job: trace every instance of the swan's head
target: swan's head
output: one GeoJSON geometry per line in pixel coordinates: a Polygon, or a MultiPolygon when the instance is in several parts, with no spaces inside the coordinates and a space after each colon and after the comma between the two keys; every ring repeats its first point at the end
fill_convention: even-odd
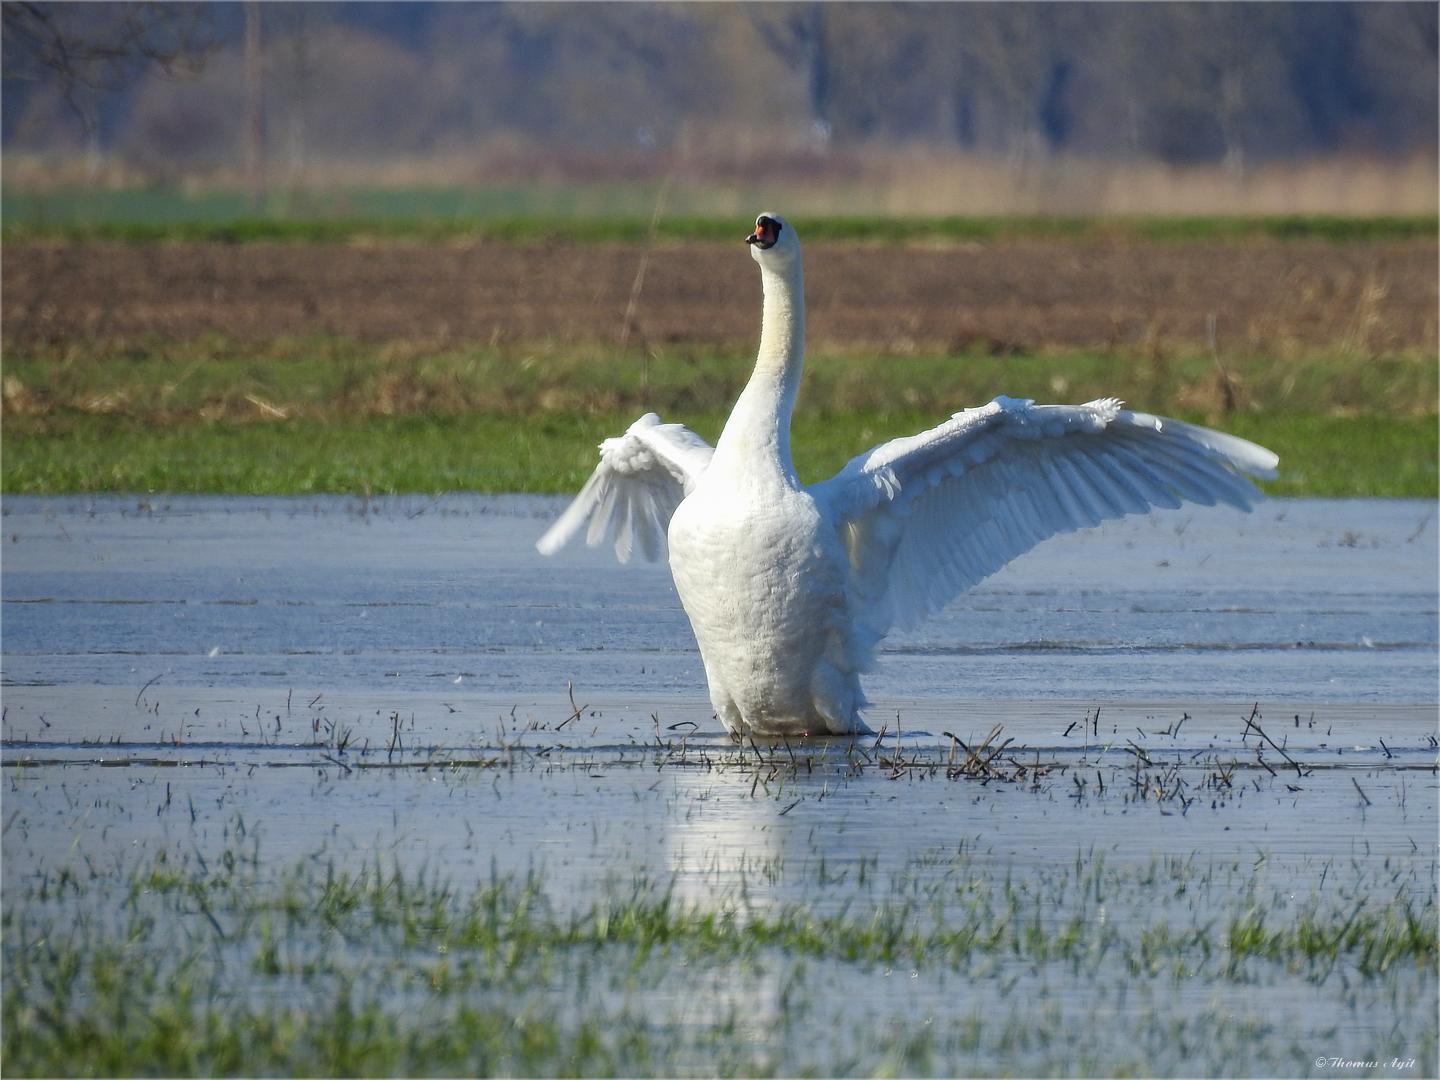
{"type": "Polygon", "coordinates": [[[757,217],[754,230],[745,240],[751,247],[752,256],[762,267],[781,270],[798,261],[800,252],[798,238],[793,227],[777,214],[766,212],[757,217]]]}

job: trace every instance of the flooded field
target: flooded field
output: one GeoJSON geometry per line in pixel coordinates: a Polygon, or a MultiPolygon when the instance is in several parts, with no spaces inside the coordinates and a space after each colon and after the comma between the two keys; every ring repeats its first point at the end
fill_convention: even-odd
{"type": "Polygon", "coordinates": [[[603,549],[543,560],[532,545],[562,503],[548,498],[6,500],[4,506],[4,863],[7,1060],[20,1072],[53,1072],[64,1047],[91,1045],[54,1015],[60,1002],[112,1041],[111,1063],[144,1060],[116,995],[190,1020],[167,1071],[730,1073],[1050,1073],[1433,1075],[1436,1067],[1437,521],[1428,501],[1271,501],[1251,515],[1197,508],[1130,519],[1050,542],[985,582],[918,631],[889,638],[867,683],[876,738],[734,745],[710,713],[697,650],[664,567],[618,567],[603,549]],[[270,1024],[272,1050],[227,1058],[224,1031],[270,1024]],[[332,1038],[340,999],[370,1025],[346,1058],[332,1038]],[[18,1024],[47,1032],[48,1043],[13,1042],[18,1024]],[[433,1041],[449,1029],[469,1032],[463,1046],[433,1041]]]}

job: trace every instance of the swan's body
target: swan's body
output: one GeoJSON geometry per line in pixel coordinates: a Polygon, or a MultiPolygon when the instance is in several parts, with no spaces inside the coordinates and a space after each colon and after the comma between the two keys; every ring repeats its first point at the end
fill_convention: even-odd
{"type": "Polygon", "coordinates": [[[613,541],[622,562],[638,544],[648,559],[658,558],[668,537],[671,570],[699,645],[716,714],[733,735],[864,733],[860,679],[877,643],[893,625],[913,625],[1048,536],[1155,507],[1178,507],[1182,498],[1211,506],[1218,500],[1246,510],[1263,496],[1240,472],[1273,478],[1277,457],[1262,447],[1222,433],[1123,409],[1113,398],[1076,406],[1045,406],[1003,397],[915,436],[891,441],[853,459],[835,478],[806,488],[799,483],[790,455],[789,428],[804,361],[804,308],[800,248],[793,229],[774,214],[763,214],[749,240],[763,276],[764,309],[758,362],[714,449],[681,425],[664,425],[652,412],[601,446],[601,463],[574,502],[536,546],[547,555],[559,550],[589,520],[588,543],[613,541]]]}

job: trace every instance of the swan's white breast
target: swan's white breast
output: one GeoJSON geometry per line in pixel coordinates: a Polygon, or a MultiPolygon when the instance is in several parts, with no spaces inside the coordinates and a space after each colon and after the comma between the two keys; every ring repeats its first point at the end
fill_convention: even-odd
{"type": "Polygon", "coordinates": [[[844,664],[844,628],[848,623],[844,551],[808,493],[779,485],[761,492],[737,492],[721,484],[703,484],[677,508],[669,530],[672,574],[701,651],[717,713],[731,731],[825,730],[824,718],[816,706],[816,674],[837,661],[844,664]]]}

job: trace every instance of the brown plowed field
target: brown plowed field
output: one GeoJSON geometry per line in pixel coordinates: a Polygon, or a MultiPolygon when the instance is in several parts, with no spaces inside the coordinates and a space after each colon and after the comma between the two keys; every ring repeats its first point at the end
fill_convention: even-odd
{"type": "MultiPolygon", "coordinates": [[[[1207,318],[1213,314],[1221,348],[1283,353],[1340,347],[1367,353],[1437,346],[1437,246],[1433,241],[1335,245],[1318,242],[1017,242],[912,248],[813,243],[806,251],[810,338],[817,351],[928,351],[983,346],[1007,350],[1192,344],[1206,341],[1207,318]]],[[[316,334],[448,344],[618,340],[644,250],[626,246],[389,245],[385,246],[278,245],[70,246],[12,244],[3,253],[3,332],[8,342],[149,334],[188,339],[211,331],[240,339],[316,334]]],[[[739,243],[660,246],[649,254],[631,340],[749,346],[758,337],[759,281],[746,247],[739,243]]]]}

